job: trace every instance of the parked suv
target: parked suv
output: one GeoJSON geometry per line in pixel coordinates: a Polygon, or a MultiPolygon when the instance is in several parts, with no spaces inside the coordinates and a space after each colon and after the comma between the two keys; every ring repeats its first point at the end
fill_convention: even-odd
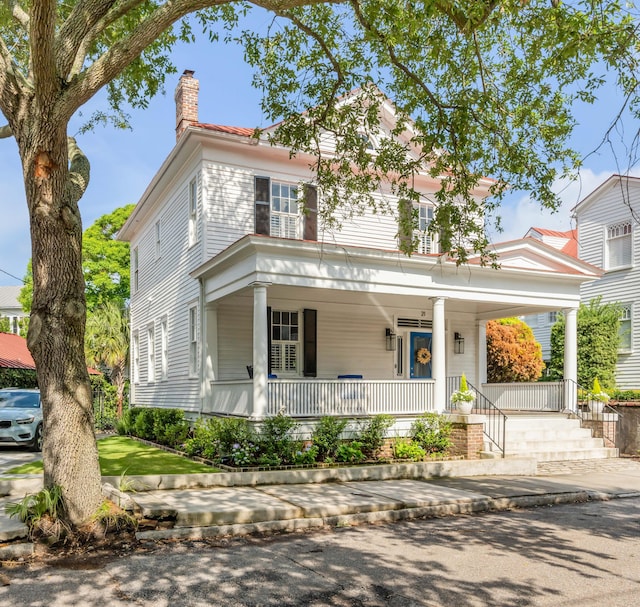
{"type": "Polygon", "coordinates": [[[35,451],[40,451],[42,446],[42,410],[39,390],[27,389],[7,388],[9,389],[0,389],[0,445],[8,444],[23,445],[35,451]]]}

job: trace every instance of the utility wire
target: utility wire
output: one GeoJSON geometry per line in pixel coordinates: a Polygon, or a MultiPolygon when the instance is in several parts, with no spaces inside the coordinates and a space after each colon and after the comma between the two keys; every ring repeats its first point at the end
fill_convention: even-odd
{"type": "Polygon", "coordinates": [[[0,268],[0,272],[1,272],[19,281],[23,284],[25,284],[23,279],[20,278],[15,276],[12,274],[0,268]]]}

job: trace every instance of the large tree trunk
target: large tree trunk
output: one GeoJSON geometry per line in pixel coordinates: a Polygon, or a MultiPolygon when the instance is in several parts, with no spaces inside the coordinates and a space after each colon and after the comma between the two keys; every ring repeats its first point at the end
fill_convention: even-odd
{"type": "Polygon", "coordinates": [[[92,394],[84,354],[85,302],[81,260],[82,228],[78,202],[88,180],[88,164],[73,142],[69,147],[72,165],[70,170],[67,138],[64,126],[41,117],[28,121],[28,131],[16,134],[23,165],[24,179],[31,226],[33,281],[33,299],[28,337],[28,345],[36,364],[38,380],[43,402],[44,428],[43,462],[45,487],[62,486],[67,521],[73,526],[78,526],[88,521],[102,502],[101,481],[93,419],[92,394]]]}

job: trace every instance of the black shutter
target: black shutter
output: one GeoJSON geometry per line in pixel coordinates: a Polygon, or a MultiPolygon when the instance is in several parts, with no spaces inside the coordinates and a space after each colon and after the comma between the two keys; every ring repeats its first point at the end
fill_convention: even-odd
{"type": "Polygon", "coordinates": [[[268,339],[268,374],[272,374],[272,320],[271,307],[267,307],[267,317],[268,339]]]}
{"type": "Polygon", "coordinates": [[[270,179],[267,177],[255,177],[254,182],[255,204],[255,234],[270,235],[270,179]]]}
{"type": "Polygon", "coordinates": [[[306,377],[317,377],[317,310],[313,309],[303,309],[304,336],[304,350],[303,354],[304,362],[303,375],[306,377]]]}
{"type": "Polygon", "coordinates": [[[304,240],[308,240],[317,241],[317,187],[310,184],[305,184],[304,188],[305,202],[304,235],[303,236],[304,240]]]}

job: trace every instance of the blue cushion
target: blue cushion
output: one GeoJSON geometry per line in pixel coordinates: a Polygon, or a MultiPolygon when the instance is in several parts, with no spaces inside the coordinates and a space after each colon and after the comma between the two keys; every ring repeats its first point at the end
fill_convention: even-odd
{"type": "Polygon", "coordinates": [[[338,375],[338,379],[363,379],[363,375],[359,374],[347,374],[343,375],[338,375]]]}

